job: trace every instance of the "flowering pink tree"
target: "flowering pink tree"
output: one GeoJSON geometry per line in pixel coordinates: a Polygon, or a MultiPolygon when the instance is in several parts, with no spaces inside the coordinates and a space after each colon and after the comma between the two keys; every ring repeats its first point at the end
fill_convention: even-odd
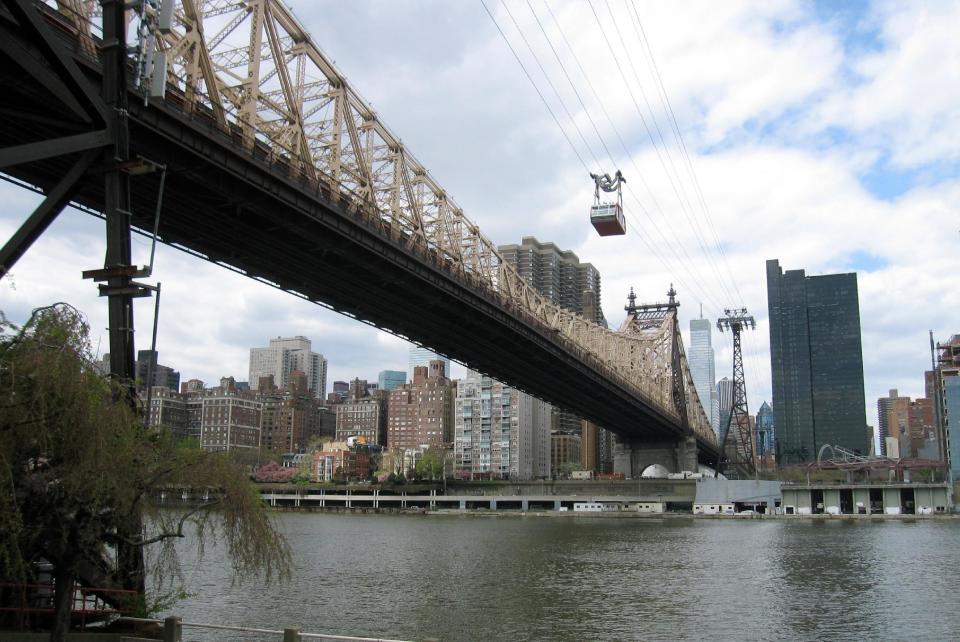
{"type": "Polygon", "coordinates": [[[291,467],[288,468],[282,467],[276,463],[272,462],[257,469],[253,474],[257,482],[274,482],[283,483],[291,481],[294,476],[296,476],[298,469],[291,467]]]}

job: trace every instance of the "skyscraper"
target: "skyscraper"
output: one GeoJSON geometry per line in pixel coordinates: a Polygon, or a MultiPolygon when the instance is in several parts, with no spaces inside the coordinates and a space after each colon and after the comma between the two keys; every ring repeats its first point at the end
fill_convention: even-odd
{"type": "Polygon", "coordinates": [[[783,464],[813,461],[822,445],[836,445],[864,454],[868,453],[859,307],[856,273],[849,273],[807,277],[803,269],[784,272],[776,259],[766,262],[767,277],[773,398],[777,430],[776,443],[778,461],[783,464]]]}
{"type": "Polygon", "coordinates": [[[727,377],[723,377],[716,385],[716,391],[718,402],[718,439],[724,437],[724,432],[727,428],[731,413],[733,402],[733,381],[727,377]]]}
{"type": "Polygon", "coordinates": [[[307,383],[313,397],[317,399],[324,399],[325,394],[327,362],[321,354],[312,352],[310,340],[302,336],[286,338],[279,337],[270,340],[269,348],[250,348],[249,381],[251,386],[257,386],[260,378],[272,375],[276,386],[282,388],[287,387],[291,374],[296,371],[303,372],[307,378],[307,383]]]}
{"type": "Polygon", "coordinates": [[[449,358],[438,355],[426,348],[415,345],[411,345],[409,352],[409,356],[407,376],[407,381],[413,381],[414,375],[414,368],[421,366],[429,368],[430,362],[434,360],[440,360],[444,362],[444,371],[449,378],[451,371],[451,364],[449,358]]]}
{"type": "Polygon", "coordinates": [[[706,416],[719,438],[718,398],[715,385],[715,366],[714,351],[712,347],[712,325],[708,319],[691,319],[690,324],[691,345],[687,353],[690,370],[698,396],[706,416]]]}
{"type": "Polygon", "coordinates": [[[774,448],[775,431],[774,422],[774,413],[770,405],[764,400],[756,416],[756,455],[761,458],[764,457],[769,453],[773,452],[774,448]]]}

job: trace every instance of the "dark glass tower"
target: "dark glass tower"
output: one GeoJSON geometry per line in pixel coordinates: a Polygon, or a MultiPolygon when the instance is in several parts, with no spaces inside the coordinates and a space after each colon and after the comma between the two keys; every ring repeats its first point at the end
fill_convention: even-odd
{"type": "Polygon", "coordinates": [[[814,461],[820,448],[825,444],[836,445],[864,454],[869,452],[867,435],[858,293],[855,273],[807,277],[802,269],[783,272],[777,259],[766,262],[767,276],[773,399],[776,427],[776,456],[780,465],[814,461]]]}

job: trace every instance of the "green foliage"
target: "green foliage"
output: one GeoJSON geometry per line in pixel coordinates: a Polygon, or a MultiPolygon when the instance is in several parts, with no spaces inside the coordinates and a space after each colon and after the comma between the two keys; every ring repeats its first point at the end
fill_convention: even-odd
{"type": "Polygon", "coordinates": [[[441,449],[431,448],[423,453],[415,468],[414,472],[417,479],[426,480],[433,480],[442,478],[444,471],[444,453],[441,449]]]}
{"type": "Polygon", "coordinates": [[[559,478],[564,479],[569,479],[574,471],[579,470],[580,466],[579,462],[571,462],[567,461],[560,464],[556,473],[559,478]]]}
{"type": "Polygon", "coordinates": [[[68,305],[60,304],[36,311],[23,327],[14,326],[0,312],[0,579],[26,581],[36,560],[47,559],[58,570],[106,588],[124,585],[110,559],[121,550],[153,548],[151,570],[160,583],[180,577],[173,541],[192,532],[201,554],[205,543],[224,542],[235,573],[240,578],[261,573],[267,581],[288,574],[290,563],[288,546],[273,524],[255,487],[248,480],[244,465],[218,453],[204,452],[188,441],[178,441],[164,429],[146,429],[127,400],[126,389],[98,373],[92,361],[87,326],[80,313],[68,305]],[[209,490],[210,501],[187,512],[158,509],[149,499],[160,489],[175,486],[209,490]]]}

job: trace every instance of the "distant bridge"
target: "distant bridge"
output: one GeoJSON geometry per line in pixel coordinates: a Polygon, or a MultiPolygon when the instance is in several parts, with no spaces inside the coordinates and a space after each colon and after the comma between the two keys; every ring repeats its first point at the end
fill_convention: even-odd
{"type": "MultiPolygon", "coordinates": [[[[715,466],[720,449],[696,394],[680,338],[675,305],[631,313],[619,332],[608,330],[556,305],[532,289],[332,65],[289,10],[278,0],[183,0],[177,3],[170,28],[155,28],[150,35],[165,97],[149,97],[128,81],[128,104],[119,117],[129,129],[129,158],[149,161],[124,163],[131,184],[129,222],[147,235],[157,226],[159,241],[438,351],[614,431],[628,447],[660,449],[669,469],[695,469],[697,462],[715,466]],[[161,186],[163,197],[157,222],[154,217],[161,186]]],[[[117,168],[101,161],[103,146],[116,143],[115,114],[98,96],[104,80],[105,43],[99,21],[100,4],[91,0],[0,0],[0,169],[14,179],[45,192],[49,198],[3,249],[1,276],[68,200],[97,215],[107,211],[107,188],[94,176],[117,168]]],[[[149,73],[144,57],[127,57],[130,79],[149,73]]],[[[113,295],[135,296],[115,285],[125,265],[113,264],[113,295]]],[[[634,456],[633,467],[646,465],[634,456]]]]}

